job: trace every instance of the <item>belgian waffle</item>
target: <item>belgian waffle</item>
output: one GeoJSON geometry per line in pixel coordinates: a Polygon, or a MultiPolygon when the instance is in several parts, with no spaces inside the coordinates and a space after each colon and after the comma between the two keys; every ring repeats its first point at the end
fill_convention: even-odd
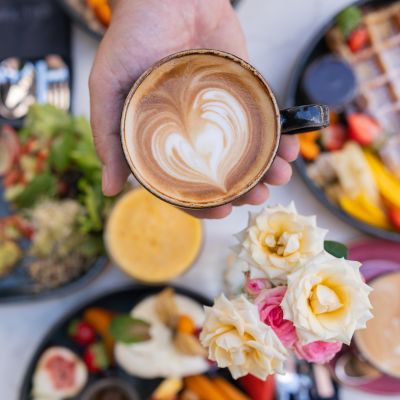
{"type": "Polygon", "coordinates": [[[372,10],[364,10],[363,23],[368,32],[369,37],[368,46],[354,53],[350,50],[343,35],[337,26],[327,33],[327,42],[331,50],[347,61],[353,68],[358,79],[359,91],[357,101],[358,105],[377,119],[383,128],[391,133],[400,134],[400,1],[391,5],[372,10]]]}

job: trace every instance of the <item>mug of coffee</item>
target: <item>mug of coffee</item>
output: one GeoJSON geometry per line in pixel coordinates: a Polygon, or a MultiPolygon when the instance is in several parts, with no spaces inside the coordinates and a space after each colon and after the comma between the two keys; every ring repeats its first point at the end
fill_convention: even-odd
{"type": "Polygon", "coordinates": [[[221,51],[203,49],[185,51],[171,55],[163,59],[143,73],[133,86],[125,102],[121,122],[121,138],[123,150],[130,169],[138,181],[154,195],[176,206],[192,209],[203,209],[222,205],[233,201],[253,188],[263,177],[271,165],[278,149],[281,134],[295,134],[319,129],[329,124],[329,114],[326,106],[314,105],[295,107],[280,111],[273,93],[265,80],[255,68],[238,57],[221,51]]]}

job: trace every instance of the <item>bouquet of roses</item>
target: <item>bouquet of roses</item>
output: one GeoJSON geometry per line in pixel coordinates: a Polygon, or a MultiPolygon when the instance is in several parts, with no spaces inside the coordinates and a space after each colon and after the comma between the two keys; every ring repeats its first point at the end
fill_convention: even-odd
{"type": "Polygon", "coordinates": [[[223,293],[211,307],[206,307],[206,318],[200,337],[202,344],[209,350],[209,358],[217,363],[219,367],[228,367],[234,379],[250,374],[264,380],[269,374],[284,373],[284,362],[290,350],[298,357],[311,362],[322,363],[329,362],[341,348],[343,343],[349,344],[355,330],[365,327],[367,321],[372,317],[369,297],[370,287],[366,285],[359,271],[360,262],[346,260],[347,248],[337,242],[325,241],[327,231],[316,226],[316,216],[303,216],[298,214],[293,203],[287,207],[279,206],[267,208],[258,214],[250,216],[248,227],[237,236],[239,243],[234,250],[241,265],[246,264],[245,278],[241,295],[229,300],[223,293]]]}

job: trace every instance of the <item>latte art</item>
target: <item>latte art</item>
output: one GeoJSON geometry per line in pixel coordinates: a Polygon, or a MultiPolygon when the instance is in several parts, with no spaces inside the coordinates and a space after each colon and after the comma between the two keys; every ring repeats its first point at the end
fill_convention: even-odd
{"type": "Polygon", "coordinates": [[[130,168],[141,182],[149,189],[166,200],[185,206],[216,204],[225,201],[246,190],[266,170],[277,147],[277,120],[275,107],[263,84],[254,74],[239,63],[214,54],[187,54],[160,64],[137,83],[130,95],[125,106],[123,120],[123,146],[130,168]]]}
{"type": "MultiPolygon", "coordinates": [[[[246,150],[249,127],[246,112],[233,95],[223,89],[215,88],[203,89],[195,98],[188,117],[188,126],[184,126],[183,121],[176,121],[173,115],[160,116],[163,120],[152,136],[152,150],[154,158],[159,164],[163,171],[179,180],[214,186],[224,192],[227,192],[226,180],[235,162],[241,158],[246,150]]],[[[189,86],[188,91],[193,90],[189,86]]]]}

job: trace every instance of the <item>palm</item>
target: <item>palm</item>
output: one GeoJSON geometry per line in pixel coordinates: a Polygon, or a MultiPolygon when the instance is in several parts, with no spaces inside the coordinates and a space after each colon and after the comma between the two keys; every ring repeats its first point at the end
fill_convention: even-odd
{"type": "MultiPolygon", "coordinates": [[[[120,117],[124,99],[133,83],[143,71],[165,56],[178,51],[193,48],[213,48],[230,52],[246,59],[247,55],[243,34],[235,14],[227,0],[148,0],[118,0],[111,24],[99,48],[93,68],[90,81],[91,103],[91,118],[96,147],[105,168],[103,172],[103,189],[106,194],[112,195],[120,191],[129,172],[122,153],[118,134],[120,117]]],[[[259,203],[267,198],[267,188],[261,184],[239,201],[239,203],[259,203]]],[[[220,208],[203,212],[199,216],[210,217],[219,217],[229,213],[231,206],[224,206],[220,208]]],[[[291,153],[288,158],[294,158],[291,153]]],[[[287,172],[290,166],[285,166],[287,172]]]]}

